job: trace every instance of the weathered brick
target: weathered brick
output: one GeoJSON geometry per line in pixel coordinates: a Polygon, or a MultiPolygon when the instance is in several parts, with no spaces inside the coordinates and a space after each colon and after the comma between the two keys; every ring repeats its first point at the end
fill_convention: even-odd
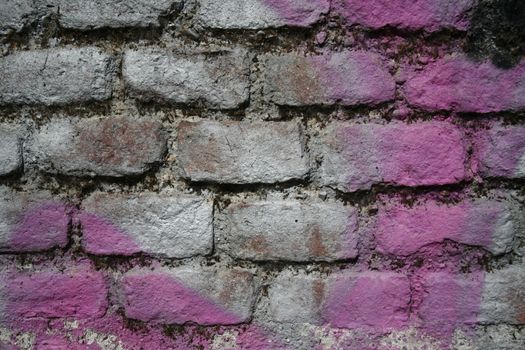
{"type": "Polygon", "coordinates": [[[214,0],[201,0],[197,16],[198,21],[204,27],[220,29],[261,29],[281,27],[285,26],[298,27],[306,27],[310,26],[318,21],[322,15],[327,13],[329,9],[329,0],[214,0]]]}
{"type": "Polygon", "coordinates": [[[393,123],[385,125],[373,124],[357,124],[341,122],[334,122],[324,129],[312,145],[322,159],[318,172],[318,180],[322,185],[334,187],[346,191],[353,191],[371,188],[372,185],[382,183],[409,186],[440,185],[458,182],[467,178],[466,146],[463,133],[455,126],[449,123],[432,121],[411,124],[393,123]]]}
{"type": "Polygon", "coordinates": [[[486,324],[504,323],[511,324],[525,324],[525,265],[522,264],[508,266],[500,270],[495,270],[486,274],[483,289],[481,305],[479,309],[478,322],[486,324]]]}
{"type": "Polygon", "coordinates": [[[86,47],[82,48],[50,49],[43,50],[19,52],[0,58],[0,70],[2,74],[2,81],[0,85],[0,105],[13,104],[32,104],[59,105],[106,100],[111,97],[113,76],[115,72],[115,64],[111,56],[93,47],[86,47]]]}
{"type": "Polygon", "coordinates": [[[82,176],[111,176],[116,177],[136,175],[142,174],[161,161],[166,151],[166,138],[159,122],[146,119],[136,119],[116,117],[81,119],[76,118],[62,119],[54,119],[39,130],[29,148],[29,161],[36,164],[39,169],[48,173],[82,176]]]}
{"type": "Polygon", "coordinates": [[[388,203],[380,207],[377,217],[377,225],[374,229],[379,251],[386,253],[406,256],[415,253],[423,248],[449,240],[464,244],[481,247],[495,254],[502,254],[510,251],[517,233],[521,225],[520,221],[521,211],[518,204],[509,199],[501,198],[490,199],[481,198],[473,200],[465,200],[456,204],[442,204],[429,200],[409,208],[397,203],[388,203]]]}
{"type": "Polygon", "coordinates": [[[6,0],[0,2],[0,35],[4,35],[13,32],[17,32],[21,30],[36,19],[35,13],[34,0],[6,0]]]}
{"type": "Polygon", "coordinates": [[[183,177],[195,181],[209,181],[223,183],[245,184],[250,183],[272,183],[304,178],[309,170],[307,156],[304,148],[302,131],[300,125],[294,122],[242,122],[230,121],[226,122],[206,121],[194,122],[182,121],[178,128],[178,159],[183,177]]]}
{"type": "Polygon", "coordinates": [[[461,30],[466,30],[469,24],[468,17],[468,12],[473,6],[476,0],[356,0],[334,0],[333,7],[334,11],[339,13],[347,20],[349,24],[358,24],[375,29],[379,29],[385,27],[396,27],[401,29],[416,30],[422,29],[429,32],[433,32],[445,28],[451,28],[461,30]]]}
{"type": "Polygon", "coordinates": [[[506,70],[498,68],[489,62],[476,62],[464,56],[454,56],[442,59],[430,64],[420,71],[409,72],[404,88],[406,98],[411,105],[427,110],[452,110],[460,112],[471,112],[484,113],[508,110],[519,110],[525,108],[525,63],[523,62],[511,69],[506,70]]]}
{"type": "Polygon", "coordinates": [[[271,284],[268,293],[268,301],[269,316],[278,322],[325,324],[339,328],[353,328],[381,330],[403,327],[408,323],[408,318],[410,299],[410,284],[408,278],[401,274],[389,272],[347,272],[337,273],[324,277],[316,274],[294,273],[285,270],[271,284]]]}
{"type": "Polygon", "coordinates": [[[499,123],[495,123],[488,129],[484,129],[477,132],[474,139],[475,149],[474,156],[479,174],[484,177],[496,177],[519,178],[525,177],[525,126],[505,126],[499,123]]]}
{"type": "Polygon", "coordinates": [[[123,63],[123,78],[132,95],[143,101],[159,101],[184,104],[194,104],[203,103],[213,108],[222,109],[234,109],[246,102],[249,96],[249,62],[246,53],[241,50],[195,54],[190,56],[173,54],[165,50],[158,50],[144,49],[140,50],[130,50],[125,53],[123,63]]]}
{"type": "Polygon", "coordinates": [[[255,286],[252,274],[245,270],[237,269],[223,270],[206,267],[192,267],[188,266],[171,269],[155,270],[134,270],[125,274],[122,281],[122,292],[124,296],[124,305],[126,317],[159,324],[182,324],[188,322],[194,322],[202,325],[225,324],[234,324],[246,321],[250,318],[255,297],[255,286]]]}
{"type": "Polygon", "coordinates": [[[18,321],[22,319],[47,318],[64,318],[68,317],[82,319],[103,316],[107,306],[107,289],[102,274],[84,267],[77,267],[61,272],[57,270],[48,270],[31,273],[10,272],[2,275],[2,290],[0,290],[0,302],[2,306],[4,317],[18,321]]]}
{"type": "Polygon", "coordinates": [[[180,1],[174,0],[64,0],[49,0],[49,4],[54,5],[59,16],[59,22],[62,27],[82,30],[103,28],[106,27],[112,28],[133,27],[157,27],[160,25],[159,20],[159,16],[174,12],[180,6],[180,1]]]}
{"type": "Polygon", "coordinates": [[[128,255],[141,252],[179,258],[202,255],[211,253],[213,242],[213,231],[212,224],[213,216],[212,202],[196,196],[177,193],[160,193],[144,192],[136,195],[118,194],[107,194],[98,192],[92,195],[82,202],[83,209],[79,216],[83,234],[83,240],[82,245],[87,252],[98,255],[128,255]]]}
{"type": "Polygon", "coordinates": [[[263,65],[263,71],[264,91],[268,99],[279,105],[293,106],[314,105],[331,105],[336,103],[344,105],[375,104],[394,99],[395,83],[380,55],[362,51],[346,51],[337,53],[333,52],[315,56],[301,56],[297,54],[289,54],[278,56],[266,55],[261,58],[263,65]]]}
{"type": "Polygon", "coordinates": [[[321,261],[330,261],[353,258],[357,257],[357,210],[353,207],[334,202],[287,200],[244,200],[227,207],[221,217],[221,223],[216,235],[218,240],[217,247],[233,257],[242,259],[255,260],[321,261]]]}
{"type": "Polygon", "coordinates": [[[23,167],[22,144],[22,129],[16,126],[7,124],[0,124],[0,176],[4,176],[18,171],[23,167]]]}
{"type": "Polygon", "coordinates": [[[68,241],[67,234],[70,220],[68,215],[69,209],[65,204],[46,191],[26,192],[19,192],[0,185],[0,252],[18,252],[39,251],[59,247],[65,247],[68,241]]]}

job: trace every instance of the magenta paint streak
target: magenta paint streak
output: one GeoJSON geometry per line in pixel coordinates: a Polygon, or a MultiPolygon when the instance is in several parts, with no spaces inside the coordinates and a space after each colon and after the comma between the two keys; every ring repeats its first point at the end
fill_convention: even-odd
{"type": "Polygon", "coordinates": [[[107,292],[105,283],[101,273],[90,271],[84,267],[80,267],[74,270],[63,273],[56,271],[39,272],[31,274],[24,274],[12,271],[6,278],[7,287],[5,311],[9,318],[14,318],[15,322],[19,322],[25,319],[40,318],[71,317],[80,318],[99,317],[103,315],[107,306],[107,292]]]}
{"type": "Polygon", "coordinates": [[[191,321],[204,325],[225,324],[236,324],[242,320],[234,314],[225,310],[215,303],[200,295],[195,291],[185,286],[175,278],[163,273],[148,273],[146,276],[141,274],[126,276],[123,282],[123,289],[126,296],[125,308],[127,317],[144,321],[150,321],[155,323],[174,324],[182,324],[191,321]]]}
{"type": "Polygon", "coordinates": [[[409,278],[396,274],[381,274],[370,272],[356,276],[348,276],[340,278],[330,285],[330,290],[322,311],[322,318],[332,326],[346,328],[370,329],[381,332],[391,329],[397,329],[405,327],[408,322],[408,310],[410,298],[409,278]]]}
{"type": "Polygon", "coordinates": [[[67,234],[70,221],[68,214],[71,209],[61,203],[47,202],[34,207],[25,212],[18,225],[12,234],[10,240],[10,249],[14,251],[33,251],[44,250],[56,247],[65,247],[68,241],[67,234]]]}
{"type": "Polygon", "coordinates": [[[83,212],[78,217],[82,225],[83,235],[83,241],[82,243],[85,250],[90,253],[104,255],[131,255],[139,252],[142,250],[136,242],[127,234],[108,220],[97,215],[83,212]]]}

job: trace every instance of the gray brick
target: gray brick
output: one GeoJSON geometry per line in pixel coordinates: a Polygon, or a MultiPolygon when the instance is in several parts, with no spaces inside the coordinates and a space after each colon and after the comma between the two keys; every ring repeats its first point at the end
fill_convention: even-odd
{"type": "Polygon", "coordinates": [[[161,161],[166,151],[166,140],[160,123],[145,119],[137,119],[114,117],[115,118],[67,119],[55,119],[41,128],[30,145],[28,158],[42,171],[49,173],[82,176],[109,176],[118,177],[142,174],[161,161]]]}
{"type": "Polygon", "coordinates": [[[283,1],[267,0],[200,0],[199,10],[197,14],[197,20],[205,27],[219,29],[261,29],[287,26],[298,27],[307,27],[317,22],[323,14],[327,13],[329,9],[329,0],[287,0],[283,1]]]}
{"type": "Polygon", "coordinates": [[[230,121],[226,122],[206,121],[194,122],[182,121],[178,128],[178,156],[179,164],[182,170],[182,176],[193,181],[208,181],[222,183],[244,184],[251,183],[272,183],[304,178],[308,171],[308,163],[304,148],[301,127],[296,122],[238,122],[230,121]]]}
{"type": "Polygon", "coordinates": [[[394,99],[395,83],[382,58],[377,54],[361,51],[347,51],[343,52],[327,52],[322,55],[305,57],[295,53],[278,56],[272,55],[262,56],[264,93],[269,100],[279,105],[292,106],[317,105],[328,105],[339,104],[344,105],[375,104],[394,99]]]}
{"type": "Polygon", "coordinates": [[[33,191],[29,192],[15,191],[5,186],[0,186],[0,252],[25,252],[46,250],[55,247],[64,247],[67,243],[68,226],[70,221],[68,214],[69,209],[63,202],[46,191],[33,191]]]}
{"type": "Polygon", "coordinates": [[[217,231],[218,249],[236,258],[255,260],[321,261],[331,261],[342,259],[355,258],[357,254],[357,212],[355,208],[350,206],[345,206],[341,203],[315,201],[283,200],[250,201],[244,200],[227,207],[221,217],[221,225],[217,231]]]}
{"type": "Polygon", "coordinates": [[[30,104],[61,105],[93,101],[102,101],[110,98],[112,91],[112,84],[115,68],[113,59],[108,55],[93,47],[58,49],[50,49],[35,51],[27,51],[19,52],[0,58],[0,70],[2,77],[0,85],[0,105],[13,104],[30,104]]]}
{"type": "Polygon", "coordinates": [[[159,16],[169,13],[179,7],[181,1],[173,0],[50,0],[49,3],[55,6],[59,16],[59,22],[62,27],[84,30],[91,29],[95,29],[107,27],[111,28],[134,27],[157,27],[160,25],[159,20],[159,16]]]}
{"type": "Polygon", "coordinates": [[[83,247],[87,252],[98,255],[128,255],[140,252],[170,257],[181,258],[211,253],[213,242],[213,211],[211,202],[196,196],[177,193],[159,193],[146,192],[139,194],[114,194],[96,193],[87,198],[82,205],[83,209],[79,217],[83,230],[83,247]]]}
{"type": "Polygon", "coordinates": [[[231,51],[189,55],[189,56],[173,54],[165,50],[130,50],[125,53],[123,64],[123,78],[132,96],[144,101],[160,101],[181,104],[197,104],[202,103],[210,107],[220,109],[234,109],[246,102],[249,96],[249,68],[247,56],[244,51],[237,50],[231,51]]]}
{"type": "Polygon", "coordinates": [[[22,149],[22,131],[20,127],[6,124],[0,124],[0,176],[4,176],[20,170],[23,164],[22,149]]]}
{"type": "Polygon", "coordinates": [[[35,12],[35,8],[33,4],[34,0],[4,0],[0,2],[0,35],[4,35],[13,32],[17,32],[21,30],[36,19],[35,12]]]}
{"type": "Polygon", "coordinates": [[[256,287],[251,272],[237,268],[229,269],[210,267],[184,266],[171,269],[136,269],[125,274],[122,283],[125,313],[127,317],[159,324],[182,324],[188,322],[193,322],[204,325],[223,324],[234,324],[246,321],[250,318],[256,295],[256,287]]]}

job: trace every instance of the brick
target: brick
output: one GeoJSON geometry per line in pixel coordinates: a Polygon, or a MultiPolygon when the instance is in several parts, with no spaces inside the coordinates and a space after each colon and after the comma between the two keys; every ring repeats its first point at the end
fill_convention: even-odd
{"type": "Polygon", "coordinates": [[[333,187],[345,191],[369,190],[373,185],[382,183],[395,185],[412,186],[441,185],[459,182],[468,178],[466,157],[467,155],[463,132],[451,123],[433,121],[409,124],[393,123],[385,125],[373,124],[357,124],[341,122],[334,122],[326,127],[312,146],[323,161],[318,170],[318,180],[321,185],[333,187]]]}
{"type": "Polygon", "coordinates": [[[228,270],[188,266],[166,270],[134,270],[125,274],[122,280],[122,289],[126,317],[159,324],[182,324],[188,322],[194,322],[201,325],[228,324],[235,324],[243,322],[250,318],[255,297],[255,287],[252,274],[244,270],[235,268],[228,270]]]}
{"type": "Polygon", "coordinates": [[[246,54],[243,50],[186,55],[173,54],[165,50],[153,49],[145,49],[141,50],[130,50],[125,53],[123,63],[123,79],[132,96],[146,102],[153,101],[159,101],[180,104],[197,104],[202,103],[210,107],[218,109],[235,109],[247,101],[249,96],[249,62],[246,54]]]}
{"type": "Polygon", "coordinates": [[[204,27],[218,29],[259,29],[276,28],[285,26],[296,27],[308,27],[319,21],[322,15],[326,14],[329,10],[329,0],[208,0],[201,0],[197,16],[198,22],[204,27]]]}
{"type": "Polygon", "coordinates": [[[410,290],[410,283],[407,277],[399,273],[387,272],[374,272],[352,273],[345,272],[334,276],[326,294],[322,315],[324,321],[335,327],[346,328],[365,328],[384,330],[394,328],[401,328],[407,325],[411,295],[410,290]]]}
{"type": "Polygon", "coordinates": [[[516,235],[519,231],[522,212],[516,202],[503,198],[482,198],[472,200],[465,200],[456,204],[441,204],[430,200],[417,204],[410,208],[396,203],[389,203],[380,207],[377,217],[377,227],[374,229],[378,250],[384,253],[406,256],[415,253],[423,248],[442,243],[447,239],[458,243],[480,247],[496,255],[511,251],[516,235]]]}
{"type": "Polygon", "coordinates": [[[338,53],[327,53],[316,56],[301,56],[297,54],[288,54],[279,56],[269,55],[262,56],[264,92],[269,100],[279,105],[290,106],[319,105],[329,105],[338,104],[345,105],[376,104],[394,99],[395,83],[380,55],[362,51],[346,51],[338,53]]]}
{"type": "Polygon", "coordinates": [[[29,273],[11,272],[2,276],[3,284],[3,289],[0,293],[0,301],[3,307],[4,315],[15,320],[41,318],[69,318],[82,319],[100,317],[104,314],[107,307],[107,289],[102,274],[84,267],[77,267],[73,269],[69,269],[63,272],[56,270],[47,270],[39,272],[29,273]]]}
{"type": "Polygon", "coordinates": [[[525,325],[525,299],[524,295],[525,287],[525,264],[518,264],[516,265],[511,265],[500,270],[495,270],[486,274],[483,289],[481,305],[479,309],[478,322],[484,324],[493,324],[500,323],[525,325]]]}
{"type": "Polygon", "coordinates": [[[13,190],[5,186],[0,186],[0,252],[21,252],[40,251],[58,247],[66,247],[68,240],[67,235],[70,221],[69,214],[70,209],[61,201],[46,191],[21,192],[13,190]]]}
{"type": "Polygon", "coordinates": [[[22,128],[12,125],[4,124],[0,124],[0,176],[10,175],[11,174],[21,170],[23,165],[22,144],[22,128]]]}
{"type": "Polygon", "coordinates": [[[93,47],[78,48],[52,49],[19,52],[0,58],[0,71],[2,71],[2,84],[0,84],[0,105],[12,104],[49,105],[60,105],[108,100],[112,93],[112,84],[115,71],[114,61],[111,56],[93,47]]]}
{"type": "Polygon", "coordinates": [[[30,160],[42,171],[47,173],[80,176],[106,176],[117,177],[139,175],[151,169],[153,165],[160,163],[166,152],[166,137],[159,122],[146,119],[136,119],[116,117],[83,119],[74,118],[64,119],[54,119],[39,130],[29,148],[30,160]]]}
{"type": "Polygon", "coordinates": [[[0,35],[5,35],[14,32],[18,32],[31,23],[36,19],[35,10],[33,3],[33,0],[11,0],[0,2],[0,35]]]}
{"type": "Polygon", "coordinates": [[[498,68],[488,61],[479,63],[462,56],[452,56],[437,61],[428,65],[422,70],[408,73],[408,78],[404,87],[405,96],[410,104],[416,107],[431,111],[442,110],[451,110],[459,112],[466,112],[485,113],[509,110],[519,110],[525,108],[525,63],[521,63],[511,69],[506,70],[498,68]]]}
{"type": "Polygon", "coordinates": [[[141,27],[160,27],[159,17],[175,11],[180,5],[180,1],[170,0],[78,0],[52,0],[48,3],[55,6],[58,14],[59,22],[62,27],[83,30],[106,28],[141,27]]]}
{"type": "Polygon", "coordinates": [[[505,126],[499,123],[495,123],[488,129],[479,130],[475,135],[474,144],[474,157],[476,161],[478,172],[482,177],[494,177],[521,178],[525,177],[525,126],[505,126]]]}
{"type": "Polygon", "coordinates": [[[183,121],[178,125],[178,159],[182,176],[193,181],[206,181],[222,183],[244,184],[251,183],[272,183],[304,178],[309,170],[307,156],[304,148],[302,130],[299,124],[294,122],[242,122],[230,121],[226,122],[206,121],[195,122],[183,121]]]}
{"type": "Polygon", "coordinates": [[[467,30],[469,23],[468,19],[469,11],[473,6],[476,0],[360,0],[334,0],[333,6],[333,10],[338,13],[352,25],[357,24],[374,29],[378,29],[386,27],[394,27],[407,30],[418,30],[422,29],[429,32],[439,31],[440,29],[449,28],[460,30],[467,30]]]}
{"type": "Polygon", "coordinates": [[[357,210],[353,207],[333,202],[286,200],[244,200],[227,207],[221,217],[221,225],[216,234],[218,240],[217,247],[232,257],[250,260],[329,261],[354,258],[357,256],[357,210]]]}
{"type": "Polygon", "coordinates": [[[391,272],[346,272],[335,273],[325,277],[316,274],[294,273],[285,270],[272,282],[268,291],[268,304],[269,316],[275,321],[290,323],[301,323],[326,324],[338,328],[357,328],[362,329],[385,330],[391,328],[401,328],[407,324],[410,300],[410,283],[406,276],[391,272]]]}
{"type": "Polygon", "coordinates": [[[159,193],[145,192],[138,194],[109,194],[98,192],[88,197],[82,204],[83,211],[78,217],[82,226],[83,238],[82,246],[89,253],[99,255],[129,255],[140,252],[177,258],[181,258],[211,253],[213,244],[213,210],[211,202],[197,196],[178,193],[159,193]]]}

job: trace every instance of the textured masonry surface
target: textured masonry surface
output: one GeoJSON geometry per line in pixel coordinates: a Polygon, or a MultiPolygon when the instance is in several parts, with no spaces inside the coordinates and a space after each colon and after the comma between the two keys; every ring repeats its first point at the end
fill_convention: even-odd
{"type": "Polygon", "coordinates": [[[525,60],[503,70],[487,59],[465,53],[478,7],[501,2],[489,0],[16,0],[0,2],[0,350],[138,350],[142,349],[249,350],[523,350],[525,342],[525,60]]]}

